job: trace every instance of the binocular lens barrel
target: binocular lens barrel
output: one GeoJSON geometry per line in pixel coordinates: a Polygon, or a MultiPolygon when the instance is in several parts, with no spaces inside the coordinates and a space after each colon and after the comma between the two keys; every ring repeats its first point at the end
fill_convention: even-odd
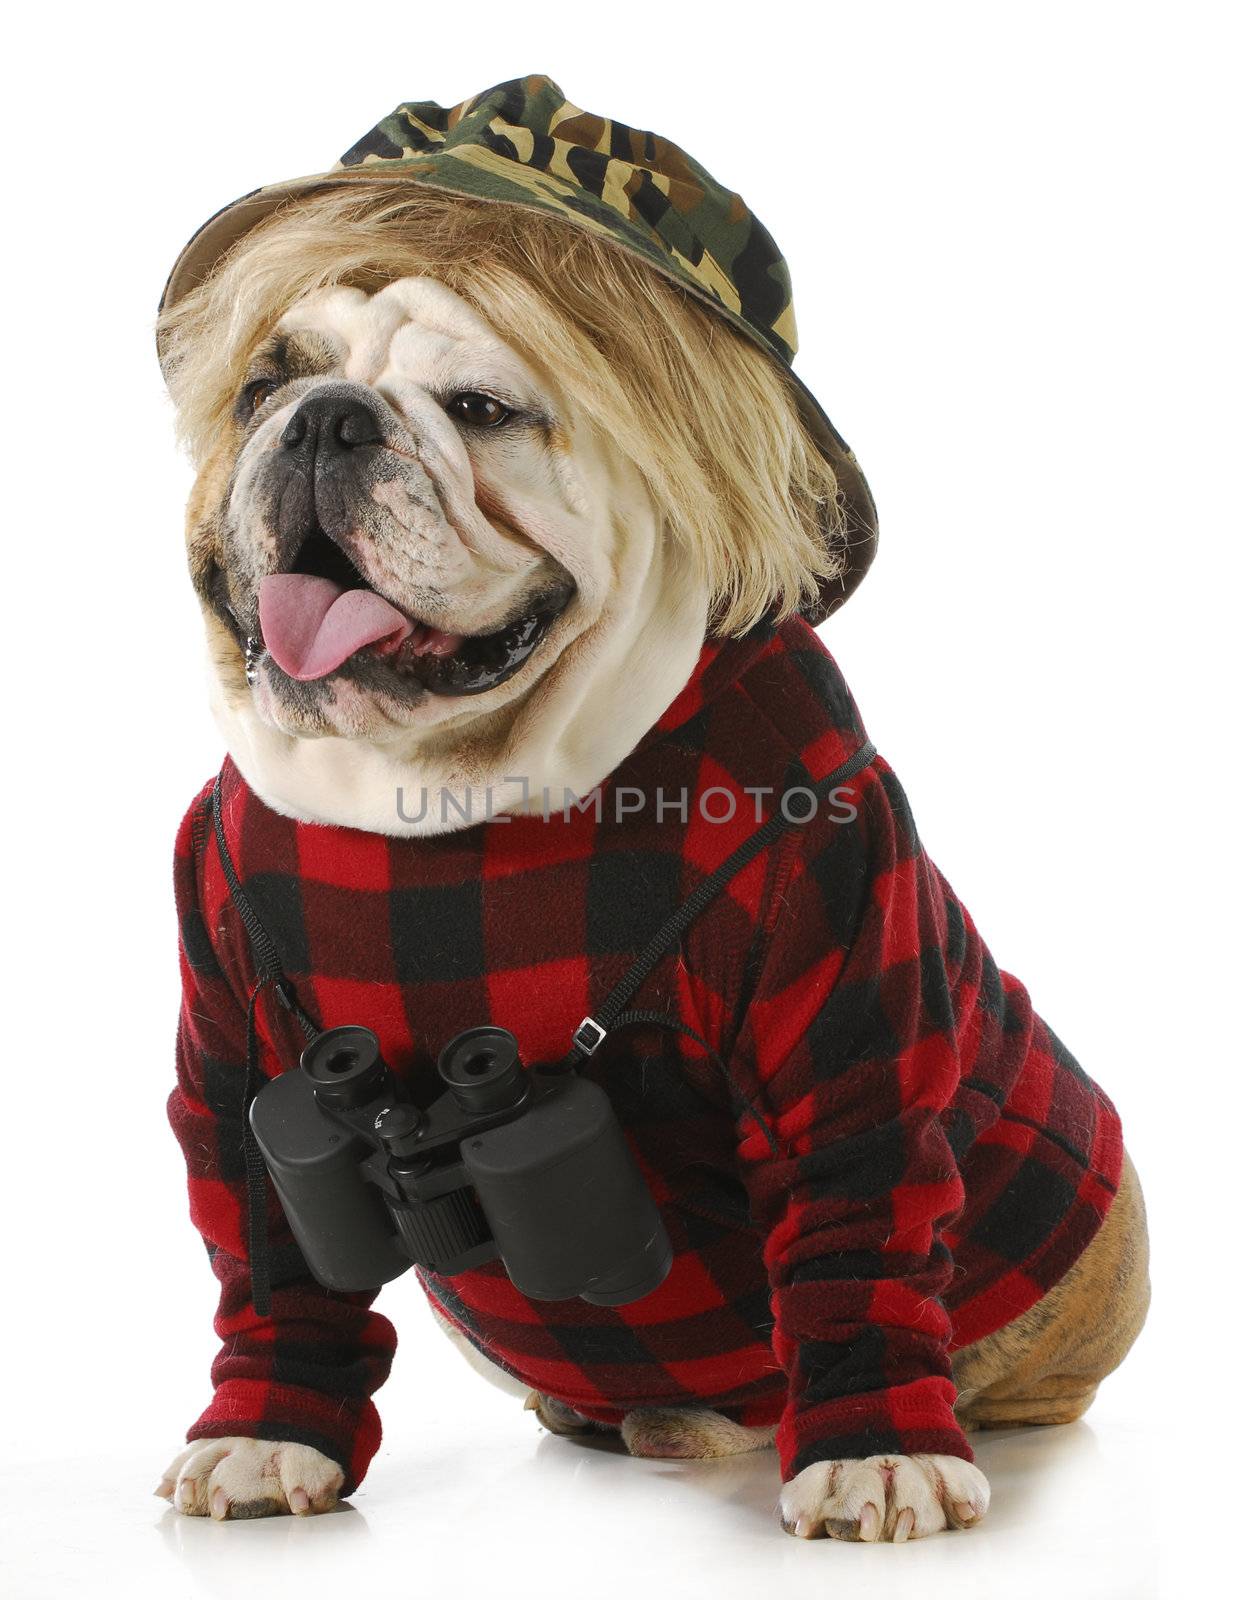
{"type": "Polygon", "coordinates": [[[598,1084],[569,1073],[555,1092],[537,1099],[520,1118],[464,1140],[462,1155],[510,1278],[521,1292],[537,1300],[557,1300],[577,1297],[601,1305],[627,1304],[651,1292],[663,1282],[672,1264],[672,1248],[653,1198],[631,1154],[608,1097],[598,1084]]]}
{"type": "MultiPolygon", "coordinates": [[[[409,1270],[410,1258],[395,1239],[381,1192],[361,1176],[360,1164],[369,1153],[368,1141],[339,1124],[320,1103],[309,1072],[286,1072],[268,1082],[252,1102],[250,1117],[252,1128],[297,1243],[314,1277],[328,1288],[343,1291],[371,1290],[409,1270]]],[[[342,1034],[368,1031],[342,1028],[342,1034]]]]}

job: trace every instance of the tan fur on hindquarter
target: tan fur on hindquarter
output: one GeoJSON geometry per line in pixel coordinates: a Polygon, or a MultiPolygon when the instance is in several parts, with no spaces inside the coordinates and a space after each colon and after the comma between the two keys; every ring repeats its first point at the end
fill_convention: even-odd
{"type": "Polygon", "coordinates": [[[1030,1310],[995,1333],[955,1353],[951,1366],[958,1391],[957,1415],[965,1429],[1065,1423],[1082,1415],[1094,1398],[1099,1382],[1120,1364],[1141,1330],[1149,1303],[1148,1242],[1144,1201],[1135,1168],[1125,1153],[1120,1188],[1096,1236],[1067,1274],[1030,1310]]]}

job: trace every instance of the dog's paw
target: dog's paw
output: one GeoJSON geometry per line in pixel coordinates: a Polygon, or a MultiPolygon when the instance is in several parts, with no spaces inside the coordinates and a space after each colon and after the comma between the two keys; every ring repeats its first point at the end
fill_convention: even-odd
{"type": "Polygon", "coordinates": [[[333,1509],[345,1477],[338,1465],[310,1446],[236,1437],[192,1441],[170,1464],[155,1492],[184,1514],[226,1520],[285,1514],[306,1515],[333,1509]]]}
{"type": "Polygon", "coordinates": [[[530,1390],[524,1403],[524,1409],[534,1411],[539,1421],[549,1433],[564,1436],[574,1436],[600,1431],[599,1425],[584,1417],[565,1402],[536,1390],[530,1390]]]}
{"type": "Polygon", "coordinates": [[[712,1410],[693,1408],[645,1408],[626,1413],[621,1425],[621,1437],[629,1453],[635,1457],[665,1459],[713,1459],[753,1452],[771,1446],[775,1429],[743,1426],[712,1410]]]}
{"type": "Polygon", "coordinates": [[[959,1457],[941,1455],[880,1455],[862,1459],[847,1459],[814,1463],[784,1485],[779,1502],[783,1529],[801,1538],[822,1537],[868,1542],[902,1541],[931,1534],[946,1528],[969,1528],[982,1518],[989,1504],[990,1488],[982,1472],[959,1457]]]}

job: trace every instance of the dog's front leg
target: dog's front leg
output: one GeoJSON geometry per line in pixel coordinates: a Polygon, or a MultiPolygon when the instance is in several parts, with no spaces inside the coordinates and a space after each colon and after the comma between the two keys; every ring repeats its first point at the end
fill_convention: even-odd
{"type": "Polygon", "coordinates": [[[955,1265],[943,1230],[964,1208],[964,1181],[940,1114],[958,1082],[957,1039],[948,1027],[949,978],[936,945],[926,947],[944,907],[935,870],[912,859],[917,842],[902,806],[870,779],[854,828],[839,827],[818,814],[802,830],[747,1013],[729,1059],[740,1106],[738,1157],[769,1278],[773,1353],[787,1380],[787,1401],[774,1436],[784,1482],[778,1506],[784,1526],[800,1536],[899,1541],[979,1521],[990,1494],[955,1414],[949,1350],[952,1328],[944,1299],[955,1265]]]}
{"type": "Polygon", "coordinates": [[[989,1482],[973,1464],[953,1455],[878,1455],[862,1459],[843,1459],[813,1463],[783,1486],[779,1506],[783,1529],[800,1538],[830,1537],[860,1542],[903,1541],[948,1529],[970,1527],[984,1515],[990,1500],[989,1482]]]}
{"type": "MultiPolygon", "coordinates": [[[[334,1292],[312,1279],[271,1187],[265,1184],[270,1294],[264,1310],[253,1299],[243,1103],[248,1047],[247,993],[256,975],[243,971],[234,987],[227,975],[246,936],[234,925],[235,954],[219,958],[206,930],[230,924],[204,908],[201,856],[207,833],[195,827],[196,805],[179,830],[175,867],[183,989],[177,1041],[176,1082],[167,1103],[170,1123],[186,1158],[190,1215],[205,1244],[221,1292],[214,1325],[222,1345],[212,1365],[213,1399],[184,1436],[190,1442],[168,1467],[157,1491],[187,1514],[234,1518],[323,1510],[358,1486],[380,1442],[380,1422],[372,1397],[388,1375],[397,1342],[389,1321],[371,1309],[377,1291],[334,1292]]],[[[270,1046],[258,1053],[262,1071],[270,1077],[283,1065],[270,1046]]]]}

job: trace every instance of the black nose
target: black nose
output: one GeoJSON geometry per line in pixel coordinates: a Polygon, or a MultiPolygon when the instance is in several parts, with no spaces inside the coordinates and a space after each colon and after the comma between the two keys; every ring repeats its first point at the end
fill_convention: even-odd
{"type": "Polygon", "coordinates": [[[380,443],[381,435],[374,413],[367,404],[355,396],[331,391],[310,395],[298,408],[288,422],[281,439],[282,446],[288,451],[306,456],[311,463],[315,458],[344,453],[362,446],[380,443]]]}

